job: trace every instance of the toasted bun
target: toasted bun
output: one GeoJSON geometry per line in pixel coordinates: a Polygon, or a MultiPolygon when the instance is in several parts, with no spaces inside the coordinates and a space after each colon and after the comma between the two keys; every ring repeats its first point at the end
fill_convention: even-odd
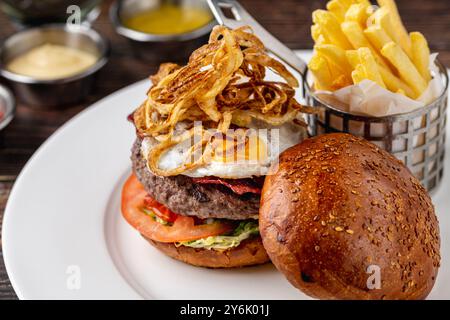
{"type": "Polygon", "coordinates": [[[160,251],[173,258],[195,266],[213,268],[227,268],[242,267],[261,264],[269,262],[269,258],[264,248],[260,237],[255,237],[244,241],[237,247],[223,251],[200,249],[184,246],[180,246],[178,247],[171,243],[165,243],[159,242],[146,238],[146,240],[160,251]]]}
{"type": "Polygon", "coordinates": [[[309,139],[285,151],[280,157],[278,170],[266,178],[262,196],[260,212],[260,229],[264,245],[272,261],[294,286],[311,296],[326,299],[424,299],[434,286],[440,263],[439,249],[440,245],[438,223],[430,197],[418,181],[400,161],[371,143],[347,134],[330,134],[309,139]],[[380,288],[376,288],[379,280],[380,288]]]}

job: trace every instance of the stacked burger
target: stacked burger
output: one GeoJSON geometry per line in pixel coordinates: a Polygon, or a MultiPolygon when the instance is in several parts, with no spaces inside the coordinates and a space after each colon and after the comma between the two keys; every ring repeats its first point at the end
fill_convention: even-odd
{"type": "Polygon", "coordinates": [[[188,63],[184,66],[168,63],[162,65],[156,75],[151,77],[152,83],[146,100],[133,114],[131,118],[136,128],[137,138],[132,149],[133,175],[126,181],[122,196],[122,211],[125,218],[151,244],[169,256],[194,265],[208,267],[237,267],[265,263],[269,260],[259,235],[258,216],[261,190],[265,175],[282,151],[302,141],[306,135],[301,113],[309,111],[296,101],[294,88],[298,86],[298,81],[282,64],[267,55],[263,43],[247,28],[231,30],[218,25],[212,32],[208,43],[192,53],[188,63]],[[269,70],[277,75],[279,81],[268,81],[266,75],[269,70]]]}

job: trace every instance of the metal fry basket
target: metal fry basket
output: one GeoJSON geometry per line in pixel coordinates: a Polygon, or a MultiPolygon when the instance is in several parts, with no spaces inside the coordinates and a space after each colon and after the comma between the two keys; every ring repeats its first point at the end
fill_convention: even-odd
{"type": "Polygon", "coordinates": [[[429,192],[434,191],[442,179],[444,166],[447,102],[449,80],[446,68],[436,59],[445,87],[444,92],[432,103],[424,107],[408,113],[382,117],[374,117],[355,115],[338,109],[318,98],[310,88],[308,81],[308,70],[305,62],[269,33],[235,0],[207,0],[214,15],[219,24],[234,28],[250,25],[256,34],[265,44],[267,49],[299,73],[303,79],[303,95],[308,105],[318,107],[320,113],[307,115],[308,119],[308,133],[313,136],[325,133],[340,132],[345,132],[360,136],[388,151],[404,162],[411,171],[422,183],[429,192]],[[233,17],[228,17],[224,12],[225,8],[233,17]]]}
{"type": "MultiPolygon", "coordinates": [[[[381,117],[375,117],[351,114],[332,106],[315,96],[309,86],[308,81],[304,81],[305,98],[308,105],[319,107],[319,114],[308,115],[308,129],[311,136],[335,132],[345,132],[362,137],[388,151],[402,161],[421,182],[424,187],[430,192],[434,192],[443,178],[445,150],[447,107],[449,78],[446,69],[441,63],[437,62],[444,84],[444,91],[436,100],[426,106],[407,113],[381,117]]],[[[308,79],[307,74],[304,79],[308,79]]]]}

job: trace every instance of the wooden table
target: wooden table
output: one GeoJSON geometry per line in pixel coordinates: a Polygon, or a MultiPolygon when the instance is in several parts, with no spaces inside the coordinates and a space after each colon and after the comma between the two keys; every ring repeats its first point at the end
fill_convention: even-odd
{"type": "MultiPolygon", "coordinates": [[[[131,55],[127,42],[115,33],[109,21],[107,12],[111,1],[104,1],[101,15],[93,26],[111,41],[112,53],[109,63],[100,75],[99,80],[92,93],[84,103],[63,110],[51,111],[35,110],[19,103],[16,116],[12,123],[0,133],[0,222],[2,219],[5,205],[10,191],[17,176],[26,162],[39,146],[60,126],[76,114],[94,102],[121,88],[144,78],[156,70],[157,65],[142,62],[136,59],[131,55]]],[[[303,49],[312,47],[312,42],[310,38],[311,12],[318,8],[324,8],[326,1],[322,0],[305,1],[299,0],[241,0],[241,2],[259,22],[283,42],[293,49],[303,49]]],[[[409,30],[420,30],[427,37],[432,51],[440,51],[440,58],[446,65],[450,67],[450,1],[446,0],[425,1],[421,0],[397,0],[398,4],[405,23],[409,30]]],[[[0,299],[12,299],[16,297],[5,270],[2,253],[0,248],[0,299]]],[[[15,31],[6,17],[0,12],[0,42],[15,31]]]]}

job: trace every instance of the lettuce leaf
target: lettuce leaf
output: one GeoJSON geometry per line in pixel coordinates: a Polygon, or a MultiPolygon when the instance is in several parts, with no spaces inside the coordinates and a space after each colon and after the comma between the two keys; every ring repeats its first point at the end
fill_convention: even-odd
{"type": "Polygon", "coordinates": [[[259,228],[257,220],[248,220],[240,223],[236,229],[229,235],[213,236],[197,240],[180,242],[176,243],[177,246],[182,246],[180,245],[196,248],[208,249],[223,250],[239,246],[241,242],[253,236],[259,235],[259,228]]]}
{"type": "Polygon", "coordinates": [[[152,210],[149,210],[145,208],[143,208],[144,213],[148,215],[152,218],[159,223],[163,225],[170,225],[169,222],[166,221],[157,216],[152,210]]]}

